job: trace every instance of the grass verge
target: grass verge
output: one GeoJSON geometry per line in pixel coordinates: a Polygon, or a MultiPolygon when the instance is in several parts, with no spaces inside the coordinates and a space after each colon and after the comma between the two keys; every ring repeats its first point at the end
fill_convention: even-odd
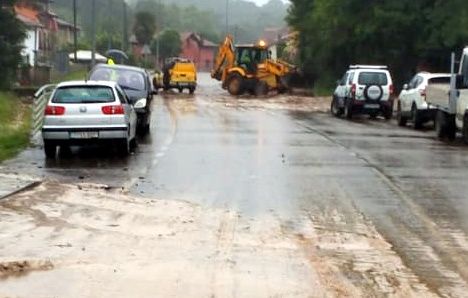
{"type": "Polygon", "coordinates": [[[11,93],[0,92],[0,162],[12,157],[15,155],[28,145],[30,140],[30,135],[31,115],[30,106],[20,100],[11,93]]]}

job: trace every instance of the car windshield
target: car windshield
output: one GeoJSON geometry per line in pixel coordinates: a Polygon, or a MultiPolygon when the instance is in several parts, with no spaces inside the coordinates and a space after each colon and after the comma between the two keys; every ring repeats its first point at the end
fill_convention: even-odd
{"type": "Polygon", "coordinates": [[[145,90],[145,80],[143,74],[137,71],[114,68],[99,68],[94,71],[90,76],[90,80],[105,81],[113,81],[118,83],[123,89],[127,89],[132,90],[141,91],[145,90]]]}
{"type": "Polygon", "coordinates": [[[387,77],[386,73],[380,72],[362,72],[359,76],[358,83],[361,85],[387,85],[388,83],[387,77]]]}
{"type": "Polygon", "coordinates": [[[55,103],[75,104],[90,103],[106,103],[115,101],[112,88],[108,87],[98,86],[77,86],[75,87],[64,87],[57,89],[54,95],[52,102],[55,103]]]}

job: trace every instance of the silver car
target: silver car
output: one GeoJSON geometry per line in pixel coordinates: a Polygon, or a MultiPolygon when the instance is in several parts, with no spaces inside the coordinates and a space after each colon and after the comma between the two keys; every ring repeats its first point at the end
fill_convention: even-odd
{"type": "MultiPolygon", "coordinates": [[[[46,107],[42,131],[45,155],[49,158],[54,158],[58,147],[66,147],[74,145],[80,145],[100,143],[106,143],[116,146],[117,150],[124,155],[128,155],[131,148],[135,143],[137,120],[137,116],[124,91],[115,82],[99,81],[76,81],[60,83],[52,94],[46,107]]],[[[143,99],[135,103],[135,107],[147,105],[143,99]]]]}

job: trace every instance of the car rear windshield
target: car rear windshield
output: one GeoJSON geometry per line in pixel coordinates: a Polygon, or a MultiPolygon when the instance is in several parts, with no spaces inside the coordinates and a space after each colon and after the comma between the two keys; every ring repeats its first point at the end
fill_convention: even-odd
{"type": "Polygon", "coordinates": [[[435,77],[437,78],[433,78],[429,79],[429,84],[449,84],[450,82],[450,77],[435,77]]]}
{"type": "Polygon", "coordinates": [[[109,87],[97,86],[75,86],[73,87],[64,87],[57,89],[54,95],[52,102],[55,103],[73,104],[94,103],[106,103],[115,101],[113,89],[109,87]]]}
{"type": "Polygon", "coordinates": [[[98,68],[93,71],[90,76],[90,80],[101,81],[113,81],[117,83],[124,89],[130,90],[141,91],[145,90],[145,78],[142,73],[137,71],[124,69],[103,67],[104,68],[98,68]]]}
{"type": "Polygon", "coordinates": [[[358,83],[361,85],[378,85],[382,86],[388,84],[387,74],[382,72],[363,72],[359,74],[358,83]]]}

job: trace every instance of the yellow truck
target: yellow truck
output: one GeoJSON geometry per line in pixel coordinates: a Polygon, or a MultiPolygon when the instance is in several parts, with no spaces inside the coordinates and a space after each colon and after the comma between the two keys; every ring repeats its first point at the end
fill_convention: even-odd
{"type": "Polygon", "coordinates": [[[195,92],[197,85],[197,73],[195,64],[191,61],[187,59],[177,57],[175,58],[170,58],[166,60],[163,71],[163,86],[164,90],[168,90],[173,88],[178,89],[181,94],[184,89],[188,89],[190,94],[192,94],[195,92]]]}

